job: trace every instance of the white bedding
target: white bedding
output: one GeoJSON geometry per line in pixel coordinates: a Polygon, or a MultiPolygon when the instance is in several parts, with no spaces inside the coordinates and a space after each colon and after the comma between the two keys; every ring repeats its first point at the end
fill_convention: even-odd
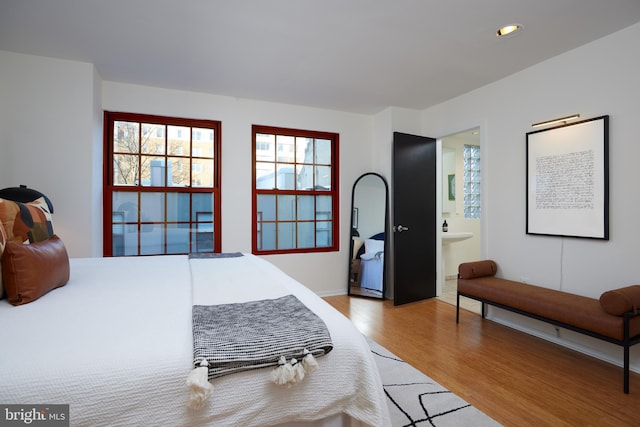
{"type": "Polygon", "coordinates": [[[310,291],[267,262],[250,254],[239,258],[189,260],[186,256],[71,259],[71,280],[68,284],[27,305],[14,307],[5,300],[0,301],[0,403],[52,403],[70,404],[72,425],[85,426],[113,425],[202,426],[260,426],[315,420],[333,425],[389,425],[388,412],[380,380],[365,340],[351,322],[310,291]],[[334,350],[318,359],[319,369],[292,388],[280,388],[268,381],[268,369],[239,373],[213,380],[214,391],[207,406],[197,413],[187,409],[188,393],[185,380],[192,367],[191,305],[246,301],[280,296],[291,292],[323,319],[331,332],[334,350]]]}
{"type": "Polygon", "coordinates": [[[361,260],[359,277],[360,277],[359,285],[363,288],[382,292],[384,273],[384,253],[382,253],[368,257],[366,257],[367,254],[362,255],[361,260]]]}

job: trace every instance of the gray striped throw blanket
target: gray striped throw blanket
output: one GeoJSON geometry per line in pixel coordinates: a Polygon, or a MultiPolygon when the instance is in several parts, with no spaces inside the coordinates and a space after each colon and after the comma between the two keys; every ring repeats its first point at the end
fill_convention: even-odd
{"type": "Polygon", "coordinates": [[[321,356],[330,352],[333,346],[329,332],[324,322],[293,295],[287,295],[276,299],[208,306],[200,305],[193,305],[194,367],[208,366],[208,379],[246,370],[272,366],[279,366],[271,374],[271,378],[274,383],[288,386],[300,380],[317,366],[313,357],[321,356]]]}

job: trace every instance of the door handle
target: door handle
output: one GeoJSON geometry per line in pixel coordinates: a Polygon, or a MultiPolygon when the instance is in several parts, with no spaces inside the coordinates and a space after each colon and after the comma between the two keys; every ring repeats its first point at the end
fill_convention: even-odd
{"type": "Polygon", "coordinates": [[[400,232],[409,230],[409,228],[407,227],[401,226],[403,225],[393,226],[395,233],[395,231],[400,232]]]}

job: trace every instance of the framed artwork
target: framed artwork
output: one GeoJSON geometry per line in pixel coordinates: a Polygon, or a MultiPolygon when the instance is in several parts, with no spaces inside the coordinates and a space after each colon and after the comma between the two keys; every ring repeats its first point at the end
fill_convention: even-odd
{"type": "Polygon", "coordinates": [[[453,201],[455,201],[455,174],[449,174],[448,177],[448,200],[453,201]]]}
{"type": "Polygon", "coordinates": [[[596,118],[527,133],[526,140],[526,234],[589,238],[609,240],[608,138],[609,128],[608,123],[609,115],[596,118]]]}

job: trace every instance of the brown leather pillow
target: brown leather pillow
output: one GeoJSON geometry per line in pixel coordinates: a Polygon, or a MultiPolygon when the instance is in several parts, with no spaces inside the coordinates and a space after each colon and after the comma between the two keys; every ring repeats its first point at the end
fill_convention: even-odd
{"type": "Polygon", "coordinates": [[[617,289],[604,292],[600,297],[600,304],[604,311],[612,315],[621,316],[625,313],[631,311],[637,312],[640,308],[640,285],[632,285],[627,287],[617,289]]]}
{"type": "MultiPolygon", "coordinates": [[[[0,259],[3,253],[7,240],[6,234],[2,223],[2,222],[0,222],[0,259]]],[[[2,273],[1,262],[0,264],[0,299],[2,299],[4,295],[4,289],[2,277],[2,273]]]]}
{"type": "Polygon", "coordinates": [[[460,264],[458,270],[459,278],[466,279],[471,279],[479,277],[491,276],[495,275],[497,271],[497,267],[496,263],[492,260],[485,260],[481,261],[469,262],[460,264]]]}
{"type": "Polygon", "coordinates": [[[70,273],[68,254],[62,241],[55,235],[50,239],[30,244],[24,244],[8,242],[2,256],[2,273],[6,295],[10,303],[15,306],[32,302],[55,288],[63,286],[68,282],[70,273]]]}

